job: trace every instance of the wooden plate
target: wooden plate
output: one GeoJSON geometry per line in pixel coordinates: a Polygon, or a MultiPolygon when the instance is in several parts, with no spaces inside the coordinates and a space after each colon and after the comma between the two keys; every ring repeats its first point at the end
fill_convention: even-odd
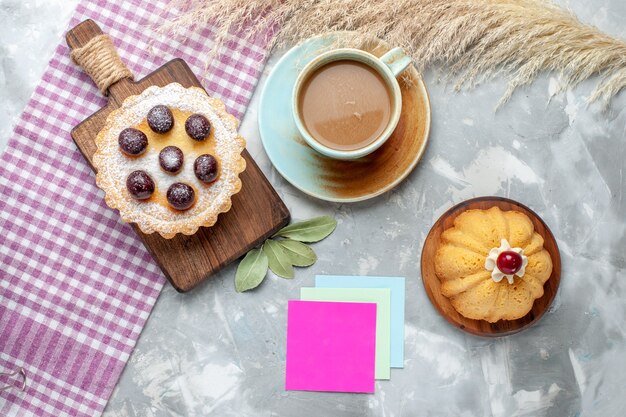
{"type": "Polygon", "coordinates": [[[500,197],[481,197],[468,200],[453,207],[441,216],[431,229],[424,244],[421,259],[421,268],[423,283],[427,294],[431,302],[443,317],[454,326],[472,334],[482,336],[500,336],[509,335],[520,331],[532,325],[542,317],[552,302],[556,294],[560,283],[561,263],[558,247],[552,232],[539,216],[527,207],[515,201],[500,197]],[[440,242],[441,232],[453,226],[455,218],[466,210],[475,209],[485,210],[495,206],[504,211],[517,211],[523,213],[531,219],[535,229],[544,239],[544,247],[550,254],[553,264],[553,270],[551,275],[544,285],[544,295],[535,301],[531,310],[526,316],[516,320],[501,320],[495,323],[467,318],[458,313],[447,298],[442,295],[440,289],[440,282],[435,273],[434,262],[435,254],[440,242]]]}

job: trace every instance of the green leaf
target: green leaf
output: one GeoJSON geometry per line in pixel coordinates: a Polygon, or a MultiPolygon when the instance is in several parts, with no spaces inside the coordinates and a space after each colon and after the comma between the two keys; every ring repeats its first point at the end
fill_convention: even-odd
{"type": "Polygon", "coordinates": [[[237,292],[243,292],[257,287],[264,279],[266,275],[268,267],[268,259],[265,253],[260,249],[254,249],[249,251],[238,266],[235,278],[235,287],[237,292]]]}
{"type": "Polygon", "coordinates": [[[315,252],[306,244],[290,239],[284,240],[277,240],[277,242],[282,248],[285,253],[288,257],[292,265],[300,267],[306,267],[312,265],[317,259],[315,252]]]}
{"type": "Polygon", "coordinates": [[[289,258],[285,253],[280,245],[275,240],[268,239],[263,246],[263,251],[267,256],[269,263],[269,268],[277,275],[284,278],[291,279],[294,277],[294,271],[289,258]]]}
{"type": "Polygon", "coordinates": [[[319,217],[304,221],[295,223],[285,227],[277,232],[274,236],[279,236],[303,242],[316,242],[322,240],[333,232],[337,224],[336,220],[328,216],[319,217]]]}

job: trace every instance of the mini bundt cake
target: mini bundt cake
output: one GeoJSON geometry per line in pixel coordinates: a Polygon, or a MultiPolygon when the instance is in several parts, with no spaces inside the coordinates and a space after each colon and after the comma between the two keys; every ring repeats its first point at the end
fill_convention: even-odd
{"type": "Polygon", "coordinates": [[[548,252],[544,249],[542,236],[535,232],[531,220],[522,213],[514,211],[503,211],[496,207],[485,210],[467,210],[454,220],[454,226],[444,231],[435,258],[435,272],[441,283],[441,292],[451,303],[458,313],[468,318],[493,322],[500,320],[513,320],[525,316],[531,309],[535,299],[540,298],[544,294],[543,286],[552,273],[552,261],[548,252]]]}

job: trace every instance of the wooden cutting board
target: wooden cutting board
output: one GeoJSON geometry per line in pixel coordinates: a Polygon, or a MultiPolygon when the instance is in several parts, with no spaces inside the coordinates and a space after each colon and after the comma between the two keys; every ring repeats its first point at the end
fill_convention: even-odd
{"type": "MultiPolygon", "coordinates": [[[[225,266],[242,256],[288,223],[290,218],[288,209],[245,149],[243,155],[247,164],[246,170],[241,174],[242,190],[232,198],[232,207],[230,211],[220,215],[216,224],[209,228],[202,228],[193,236],[177,235],[172,239],[162,238],[158,233],[144,234],[133,224],[135,230],[172,285],[181,293],[189,290],[225,266]]],[[[175,81],[186,87],[203,87],[184,61],[178,58],[169,62],[139,81],[135,82],[127,78],[118,81],[109,88],[109,104],[76,126],[71,132],[72,138],[93,169],[92,158],[96,148],[94,139],[103,126],[109,113],[118,108],[127,97],[139,94],[152,85],[164,86],[175,81]]],[[[103,33],[96,23],[91,20],[86,20],[69,31],[66,36],[68,46],[72,49],[83,46],[92,38],[103,33]]]]}

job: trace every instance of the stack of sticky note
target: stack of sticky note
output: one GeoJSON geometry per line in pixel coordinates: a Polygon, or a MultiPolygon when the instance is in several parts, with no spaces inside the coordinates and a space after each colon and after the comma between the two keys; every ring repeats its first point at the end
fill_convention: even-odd
{"type": "Polygon", "coordinates": [[[301,300],[288,301],[286,368],[286,390],[295,390],[374,393],[375,379],[390,379],[390,367],[402,369],[404,360],[404,314],[405,280],[401,277],[369,277],[317,275],[314,288],[301,288],[301,300]]]}

